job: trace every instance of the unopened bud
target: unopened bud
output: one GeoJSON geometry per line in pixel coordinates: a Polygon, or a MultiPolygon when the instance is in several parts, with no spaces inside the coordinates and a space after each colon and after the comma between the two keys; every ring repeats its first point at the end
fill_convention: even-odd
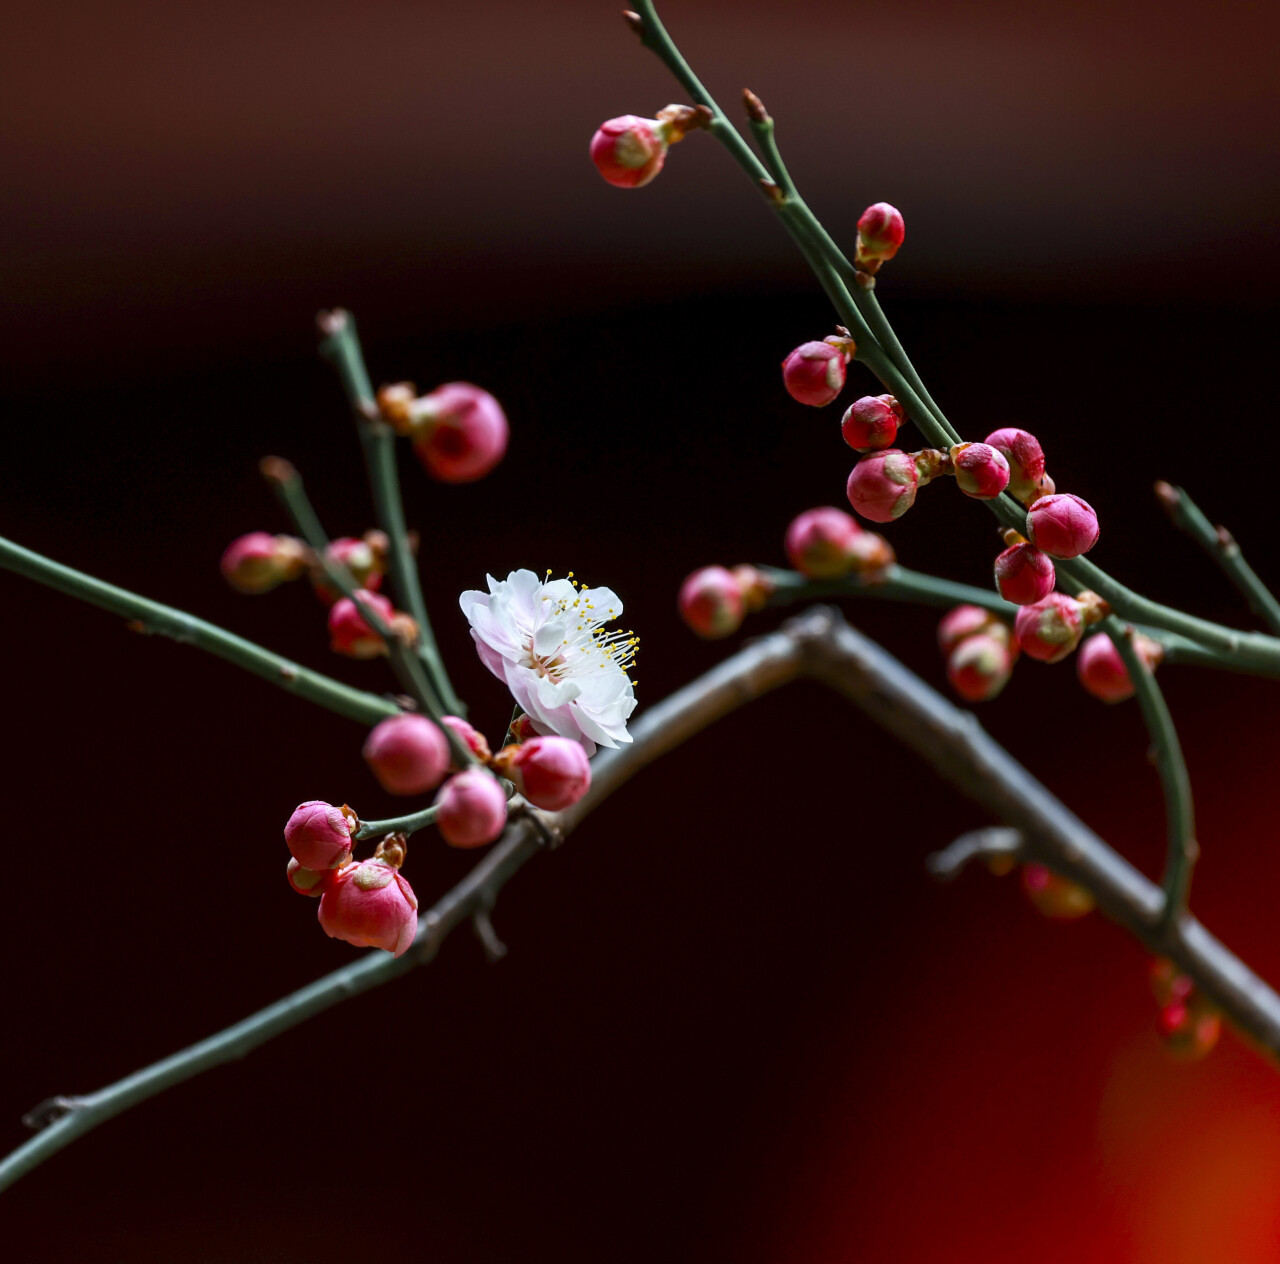
{"type": "Polygon", "coordinates": [[[957,485],[963,493],[973,498],[987,500],[997,498],[1009,482],[1009,465],[1004,455],[993,446],[981,443],[961,443],[949,449],[957,485]]]}
{"type": "Polygon", "coordinates": [[[855,466],[847,482],[848,499],[856,512],[870,521],[885,523],[895,520],[907,511],[914,502],[920,481],[915,457],[895,448],[866,455],[855,466]]]}
{"type": "Polygon", "coordinates": [[[381,721],[371,730],[363,748],[363,757],[381,786],[389,793],[399,795],[420,794],[438,785],[445,774],[450,758],[447,740],[439,728],[424,715],[404,712],[381,721]]]}
{"type": "Polygon", "coordinates": [[[855,263],[857,268],[873,273],[877,271],[881,264],[894,257],[904,241],[905,227],[901,213],[889,203],[881,202],[866,208],[858,222],[858,236],[855,263]]]}
{"type": "Polygon", "coordinates": [[[479,479],[493,469],[505,454],[509,437],[508,421],[498,401],[486,391],[467,382],[450,382],[415,401],[411,406],[413,447],[428,473],[437,480],[448,483],[463,483],[479,479]]]}
{"type": "Polygon", "coordinates": [[[645,185],[655,178],[664,165],[669,145],[667,131],[660,120],[624,115],[605,121],[593,135],[589,150],[591,159],[606,182],[619,188],[637,188],[645,185]]]}
{"type": "Polygon", "coordinates": [[[791,352],[782,363],[784,384],[789,394],[800,403],[816,407],[824,406],[832,402],[844,387],[846,379],[846,368],[850,355],[848,344],[838,341],[808,341],[791,352]]]}
{"type": "Polygon", "coordinates": [[[1176,1001],[1185,1001],[1191,994],[1194,989],[1194,982],[1171,959],[1159,957],[1152,959],[1149,969],[1149,979],[1153,994],[1161,1006],[1176,1001]]]}
{"type": "MultiPolygon", "coordinates": [[[[491,751],[486,738],[467,721],[459,716],[446,715],[441,718],[441,724],[451,729],[482,763],[487,763],[491,757],[491,751]]],[[[459,771],[451,763],[449,771],[459,771]]]]}
{"type": "Polygon", "coordinates": [[[378,947],[400,957],[411,945],[416,935],[418,902],[408,881],[393,867],[376,858],[347,866],[334,876],[321,898],[318,914],[320,923],[326,934],[359,947],[378,947]]]}
{"type": "Polygon", "coordinates": [[[732,569],[731,573],[742,598],[744,609],[747,613],[756,612],[764,608],[775,587],[773,581],[757,568],[747,564],[739,564],[732,569]]]}
{"type": "Polygon", "coordinates": [[[991,612],[972,604],[964,604],[953,608],[940,620],[937,631],[938,643],[944,655],[949,655],[960,642],[973,635],[992,632],[996,627],[1003,628],[1007,634],[1007,627],[991,612]]]}
{"type": "MultiPolygon", "coordinates": [[[[382,637],[369,626],[351,598],[343,597],[331,607],[328,618],[331,648],[336,652],[358,659],[370,659],[387,651],[382,637]]],[[[386,623],[390,624],[396,612],[387,598],[367,590],[358,590],[356,596],[386,623]]]]}
{"type": "MultiPolygon", "coordinates": [[[[331,541],[326,547],[323,557],[336,567],[345,567],[359,587],[369,591],[376,591],[380,588],[383,576],[382,562],[366,539],[343,537],[331,541]]],[[[310,576],[313,589],[324,603],[331,606],[340,599],[341,593],[330,584],[323,566],[317,563],[311,567],[310,576]]]]}
{"type": "Polygon", "coordinates": [[[821,507],[802,512],[789,525],[785,539],[785,549],[790,563],[794,569],[811,578],[831,578],[847,573],[852,567],[852,543],[863,531],[850,514],[832,507],[821,507]]]}
{"type": "Polygon", "coordinates": [[[311,897],[320,897],[333,874],[333,870],[314,870],[301,866],[295,857],[288,862],[286,876],[290,886],[297,893],[311,897]]]}
{"type": "MultiPolygon", "coordinates": [[[[1126,666],[1111,638],[1106,633],[1097,632],[1084,641],[1077,658],[1077,674],[1080,682],[1087,692],[1106,703],[1115,703],[1126,700],[1135,693],[1134,685],[1126,666]]],[[[1163,648],[1158,642],[1136,633],[1133,638],[1134,647],[1149,668],[1154,669],[1163,656],[1163,648]]]]}
{"type": "Polygon", "coordinates": [[[997,556],[994,563],[995,587],[1005,600],[1020,606],[1030,605],[1042,599],[1055,589],[1056,572],[1051,559],[1034,545],[1024,541],[1012,545],[997,556]]]}
{"type": "Polygon", "coordinates": [[[889,567],[895,563],[896,557],[894,550],[885,538],[877,533],[863,530],[850,542],[851,571],[862,576],[865,582],[873,582],[884,577],[889,567]]]}
{"type": "Polygon", "coordinates": [[[1071,494],[1053,494],[1041,497],[1032,503],[1027,514],[1027,534],[1032,543],[1055,559],[1071,559],[1089,552],[1099,537],[1099,526],[1096,514],[1090,505],[1079,497],[1071,494]]]}
{"type": "Polygon", "coordinates": [[[358,826],[356,814],[347,806],[338,807],[323,801],[308,801],[299,805],[291,815],[284,829],[285,840],[293,856],[301,866],[314,871],[334,869],[348,863],[351,857],[352,838],[358,826]]]}
{"type": "Polygon", "coordinates": [[[1186,1000],[1171,1000],[1161,1008],[1158,1026],[1168,1052],[1180,1061],[1196,1061],[1208,1055],[1216,1045],[1221,1033],[1221,1015],[1194,991],[1186,1000]]]}
{"type": "Polygon", "coordinates": [[[445,783],[434,801],[438,811],[436,822],[442,835],[451,846],[465,848],[481,846],[493,841],[503,832],[506,816],[506,800],[502,789],[495,778],[481,769],[471,768],[456,774],[445,783]]]}
{"type": "Polygon", "coordinates": [[[1039,481],[1045,472],[1045,457],[1039,441],[1030,433],[1014,427],[1005,427],[989,434],[984,441],[988,445],[995,448],[1005,456],[1009,466],[1008,491],[1025,504],[1036,493],[1039,481]]]}
{"type": "Polygon", "coordinates": [[[227,582],[240,593],[255,594],[267,592],[282,582],[296,578],[304,569],[306,552],[302,542],[288,536],[255,532],[237,537],[222,554],[220,569],[227,582]]]}
{"type": "Polygon", "coordinates": [[[905,420],[903,408],[893,395],[863,396],[848,407],[842,419],[842,435],[849,446],[860,452],[889,448],[893,445],[899,428],[905,420]]]}
{"type": "Polygon", "coordinates": [[[540,736],[514,747],[507,747],[495,760],[502,774],[512,780],[521,794],[536,807],[551,811],[566,809],[583,797],[591,785],[591,771],[587,757],[580,743],[560,736],[540,736]]]}
{"type": "Polygon", "coordinates": [[[1056,920],[1073,920],[1088,914],[1095,906],[1094,897],[1086,888],[1054,872],[1044,865],[1030,862],[1022,867],[1022,888],[1028,899],[1044,916],[1056,920]]]}
{"type": "Polygon", "coordinates": [[[1021,607],[1016,617],[1015,632],[1022,649],[1032,658],[1048,663],[1054,663],[1067,657],[1080,642],[1084,625],[1081,605],[1076,599],[1060,592],[1054,592],[1035,603],[1021,607]]]}
{"type": "Polygon", "coordinates": [[[1014,658],[1008,640],[985,632],[963,638],[951,651],[947,660],[947,677],[953,688],[965,699],[973,702],[991,700],[1001,691],[1011,676],[1014,658]]]}
{"type": "Polygon", "coordinates": [[[730,635],[740,627],[745,615],[745,608],[739,586],[733,575],[724,567],[713,566],[703,568],[689,575],[681,586],[678,598],[678,609],[685,622],[698,635],[710,640],[730,635]]]}

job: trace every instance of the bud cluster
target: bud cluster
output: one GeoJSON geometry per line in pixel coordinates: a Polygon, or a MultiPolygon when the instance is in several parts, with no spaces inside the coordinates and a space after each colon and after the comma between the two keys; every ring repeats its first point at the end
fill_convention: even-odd
{"type": "Polygon", "coordinates": [[[772,589],[772,583],[757,569],[748,565],[741,565],[731,570],[715,565],[698,569],[686,578],[679,591],[677,606],[682,619],[698,635],[707,639],[716,639],[730,635],[740,627],[747,613],[763,608],[772,589]]]}
{"type": "Polygon", "coordinates": [[[974,605],[962,605],[952,609],[938,624],[938,642],[946,661],[948,681],[959,695],[970,702],[987,701],[998,695],[1010,678],[1018,653],[1018,642],[1007,624],[992,613],[974,605]]]}
{"type": "Polygon", "coordinates": [[[1152,961],[1149,975],[1153,993],[1159,1007],[1158,1030],[1170,1055],[1182,1061],[1193,1061],[1205,1057],[1214,1048],[1221,1034],[1221,1017],[1219,1012],[1196,988],[1192,979],[1178,969],[1175,963],[1165,958],[1157,958],[1152,961]]]}
{"type": "Polygon", "coordinates": [[[1086,915],[1096,907],[1094,897],[1086,888],[1039,863],[1027,863],[1022,868],[1022,889],[1027,898],[1042,915],[1053,920],[1065,921],[1077,919],[1086,915]]]}

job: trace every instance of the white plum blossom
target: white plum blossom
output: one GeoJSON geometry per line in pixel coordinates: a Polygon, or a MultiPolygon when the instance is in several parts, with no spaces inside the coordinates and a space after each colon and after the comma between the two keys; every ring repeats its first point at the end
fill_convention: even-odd
{"type": "Polygon", "coordinates": [[[623,604],[610,589],[577,587],[572,579],[542,580],[532,571],[521,569],[500,582],[487,575],[488,593],[471,589],[460,596],[460,607],[471,625],[480,659],[500,679],[504,681],[538,733],[577,739],[590,757],[598,744],[609,747],[631,741],[625,725],[636,704],[628,671],[634,661],[637,639],[629,632],[606,632],[601,627],[621,615],[623,604]]]}

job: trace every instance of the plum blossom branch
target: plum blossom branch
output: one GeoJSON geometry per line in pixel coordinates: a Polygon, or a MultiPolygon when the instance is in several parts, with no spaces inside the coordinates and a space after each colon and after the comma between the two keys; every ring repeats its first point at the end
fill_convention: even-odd
{"type": "Polygon", "coordinates": [[[1094,833],[985,732],[972,714],[960,710],[830,609],[814,608],[742,650],[641,715],[630,745],[600,753],[589,794],[562,813],[543,813],[522,805],[510,815],[506,832],[469,875],[420,917],[413,947],[400,958],[373,951],[226,1029],[90,1095],[51,1097],[27,1115],[38,1134],[0,1162],[1,1190],[98,1124],[199,1073],[244,1055],[307,1018],[433,959],[451,930],[470,920],[491,956],[501,948],[489,918],[501,888],[533,857],[557,846],[600,803],[643,767],[731,711],[796,678],[811,677],[838,692],[919,755],[945,779],[1004,822],[1007,828],[974,831],[929,861],[934,873],[952,877],[971,856],[997,855],[1041,862],[1091,890],[1102,910],[1153,952],[1170,958],[1221,1011],[1272,1060],[1280,1059],[1280,997],[1193,918],[1163,919],[1164,894],[1094,833]]]}
{"type": "MultiPolygon", "coordinates": [[[[931,445],[947,447],[959,437],[935,406],[930,407],[916,373],[903,370],[907,358],[878,306],[872,287],[854,280],[851,294],[844,277],[852,275],[848,261],[798,194],[777,196],[768,193],[772,176],[723,113],[687,63],[658,16],[653,0],[637,0],[638,18],[630,23],[640,34],[642,43],[658,56],[694,100],[712,110],[713,120],[708,129],[728,150],[757,185],[764,184],[768,200],[799,247],[844,325],[850,329],[857,343],[857,357],[895,394],[931,445]],[[865,312],[871,312],[883,336],[876,336],[865,312]],[[896,344],[900,362],[887,348],[896,344]]],[[[1241,633],[1150,600],[1133,591],[1081,556],[1070,560],[1056,560],[1054,565],[1080,587],[1098,593],[1122,617],[1178,634],[1202,645],[1233,669],[1280,679],[1280,637],[1241,633]]],[[[1005,527],[1025,531],[1025,511],[1005,494],[984,502],[1005,527]]]]}
{"type": "Polygon", "coordinates": [[[54,561],[0,537],[0,568],[6,569],[132,621],[131,625],[140,632],[161,634],[179,642],[194,645],[296,695],[369,727],[399,710],[390,700],[351,687],[307,668],[206,621],[121,588],[54,561]]]}
{"type": "Polygon", "coordinates": [[[465,716],[467,710],[455,694],[436,644],[410,545],[397,474],[394,431],[381,420],[362,353],[354,318],[342,308],[320,314],[318,324],[323,337],[320,354],[334,363],[356,420],[378,524],[390,540],[388,561],[394,588],[403,606],[419,625],[418,653],[445,713],[465,716]]]}
{"type": "Polygon", "coordinates": [[[1200,545],[1244,597],[1251,610],[1266,623],[1271,632],[1280,635],[1280,603],[1245,560],[1235,539],[1225,527],[1213,525],[1184,490],[1159,480],[1155,485],[1155,493],[1174,524],[1200,545]]]}

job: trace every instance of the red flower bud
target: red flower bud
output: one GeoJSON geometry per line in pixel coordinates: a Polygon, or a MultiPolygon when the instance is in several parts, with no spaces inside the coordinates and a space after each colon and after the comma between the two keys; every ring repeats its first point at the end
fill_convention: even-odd
{"type": "Polygon", "coordinates": [[[1190,977],[1181,972],[1174,962],[1167,958],[1160,957],[1152,959],[1149,970],[1149,978],[1153,993],[1162,1006],[1174,1001],[1185,1001],[1194,989],[1194,983],[1190,977]]]}
{"type": "Polygon", "coordinates": [[[506,799],[502,789],[495,778],[481,769],[473,768],[456,774],[448,780],[437,795],[435,803],[439,810],[436,822],[442,835],[451,846],[465,848],[481,846],[493,841],[503,832],[506,816],[506,799]]]}
{"type": "Polygon", "coordinates": [[[831,578],[848,572],[852,566],[851,544],[863,532],[851,515],[832,507],[820,507],[801,513],[789,525],[785,540],[785,549],[792,567],[810,578],[831,578]]]}
{"type": "Polygon", "coordinates": [[[311,897],[320,897],[334,873],[333,870],[314,870],[303,867],[295,858],[291,858],[287,867],[286,876],[290,886],[297,893],[311,897]]]}
{"type": "Polygon", "coordinates": [[[302,542],[288,536],[254,532],[238,537],[227,547],[220,561],[220,569],[227,582],[239,592],[250,594],[263,593],[300,574],[304,566],[305,552],[302,542]]]}
{"type": "Polygon", "coordinates": [[[867,208],[858,221],[858,237],[855,263],[860,268],[873,272],[884,262],[894,257],[904,240],[905,232],[904,220],[900,212],[890,204],[881,201],[867,208]]]}
{"type": "Polygon", "coordinates": [[[1071,920],[1084,916],[1095,907],[1095,900],[1087,889],[1038,863],[1029,863],[1022,867],[1022,889],[1033,905],[1045,916],[1055,920],[1071,920]]]}
{"type": "Polygon", "coordinates": [[[1088,552],[1095,544],[1099,535],[1099,526],[1095,512],[1089,504],[1079,497],[1071,494],[1055,494],[1040,497],[1031,504],[1027,514],[1027,534],[1032,543],[1052,557],[1060,559],[1071,559],[1088,552]]]}
{"type": "MultiPolygon", "coordinates": [[[[1098,632],[1088,638],[1081,647],[1077,660],[1077,672],[1080,682],[1087,692],[1107,703],[1117,703],[1134,695],[1134,685],[1124,662],[1110,637],[1106,633],[1098,632]]],[[[1134,647],[1149,668],[1154,669],[1163,656],[1163,648],[1159,643],[1141,635],[1134,635],[1134,647]]]]}
{"type": "Polygon", "coordinates": [[[450,382],[417,400],[412,405],[412,430],[414,450],[431,476],[442,482],[459,483],[474,481],[488,473],[501,459],[507,448],[509,433],[508,422],[498,400],[482,389],[467,382],[450,382]]]}
{"type": "Polygon", "coordinates": [[[504,766],[519,791],[533,806],[552,811],[558,811],[568,807],[583,797],[591,785],[591,772],[587,757],[580,743],[559,736],[540,736],[515,747],[504,766]]]}
{"type": "Polygon", "coordinates": [[[1048,663],[1060,661],[1068,656],[1080,642],[1084,626],[1081,604],[1074,598],[1059,592],[1054,592],[1035,603],[1021,607],[1015,620],[1015,633],[1022,649],[1032,658],[1048,663]]]}
{"type": "Polygon", "coordinates": [[[299,805],[291,815],[284,829],[285,841],[299,865],[311,870],[320,871],[336,868],[349,862],[353,835],[358,825],[358,818],[347,806],[337,807],[323,801],[308,801],[299,805]]]}
{"type": "Polygon", "coordinates": [[[728,570],[719,566],[704,567],[689,575],[681,586],[678,599],[678,609],[686,624],[701,637],[713,639],[730,635],[740,627],[745,614],[744,605],[738,583],[728,570]]]}
{"type": "Polygon", "coordinates": [[[950,454],[957,483],[963,493],[975,499],[994,499],[1005,489],[1009,480],[1009,465],[1004,455],[992,446],[979,443],[964,443],[951,447],[950,454]]]}
{"type": "Polygon", "coordinates": [[[1003,626],[995,615],[980,607],[970,604],[963,604],[952,609],[940,620],[937,632],[939,645],[944,655],[948,655],[963,639],[981,633],[989,633],[996,626],[1003,626]]]}
{"type": "Polygon", "coordinates": [[[791,396],[800,403],[817,407],[826,405],[833,401],[844,386],[849,355],[843,346],[821,341],[811,341],[803,344],[789,354],[782,363],[784,385],[791,396]]]}
{"type": "Polygon", "coordinates": [[[1009,547],[997,556],[994,565],[995,585],[1001,596],[1013,604],[1025,606],[1039,601],[1053,591],[1056,583],[1056,572],[1051,559],[1030,543],[1022,542],[1009,547]]]}
{"type": "Polygon", "coordinates": [[[914,502],[919,482],[916,462],[911,455],[896,449],[888,449],[865,456],[854,466],[847,483],[847,496],[854,510],[868,520],[883,523],[893,521],[907,511],[914,502]]]}
{"type": "Polygon", "coordinates": [[[885,571],[896,562],[896,554],[887,540],[877,533],[863,530],[850,542],[850,568],[852,572],[864,576],[867,582],[873,582],[883,577],[880,573],[885,571]]]}
{"type": "MultiPolygon", "coordinates": [[[[347,569],[358,586],[368,591],[378,591],[383,577],[382,561],[367,540],[347,537],[332,540],[324,551],[326,559],[347,569]]],[[[342,595],[328,583],[326,574],[321,566],[315,564],[311,569],[310,576],[313,589],[323,602],[331,607],[342,595]]]]}
{"type": "Polygon", "coordinates": [[[608,120],[595,132],[590,143],[590,156],[603,178],[614,187],[637,188],[649,183],[663,167],[669,145],[664,126],[659,120],[627,115],[608,120]]]}
{"type": "Polygon", "coordinates": [[[1158,1026],[1168,1052],[1181,1061],[1194,1061],[1205,1057],[1215,1046],[1221,1034],[1221,1018],[1217,1011],[1193,992],[1186,1000],[1172,1000],[1161,1008],[1158,1026]]]}
{"type": "Polygon", "coordinates": [[[947,662],[947,673],[949,682],[959,695],[972,702],[989,700],[998,694],[1010,678],[1015,658],[1007,640],[984,632],[963,638],[950,652],[947,662]]]}
{"type": "Polygon", "coordinates": [[[1039,441],[1027,431],[1007,426],[988,435],[984,442],[1002,453],[1008,462],[1009,468],[1008,490],[1012,495],[1025,502],[1037,489],[1037,485],[1045,470],[1045,457],[1039,441]]]}
{"type": "Polygon", "coordinates": [[[409,948],[416,934],[418,902],[410,885],[395,868],[375,858],[346,866],[333,877],[321,897],[317,916],[326,934],[360,947],[378,947],[399,956],[409,948]]]}
{"type": "MultiPolygon", "coordinates": [[[[373,658],[385,651],[385,642],[367,623],[351,598],[343,597],[331,607],[328,619],[331,648],[336,652],[358,659],[373,658]]],[[[396,614],[388,598],[367,590],[357,590],[358,597],[388,624],[396,614]]]]}
{"type": "Polygon", "coordinates": [[[441,730],[425,716],[414,713],[403,713],[380,721],[371,731],[363,747],[363,756],[380,785],[389,793],[399,795],[420,794],[438,785],[445,774],[450,758],[447,740],[441,730]]]}
{"type": "MultiPolygon", "coordinates": [[[[462,741],[476,756],[483,763],[487,763],[491,757],[491,750],[485,737],[464,719],[456,716],[442,716],[441,724],[453,730],[462,741]]],[[[451,763],[448,771],[459,771],[451,763]]]]}
{"type": "Polygon", "coordinates": [[[887,395],[862,397],[849,406],[842,419],[842,434],[849,446],[860,452],[891,447],[899,429],[905,420],[903,408],[893,395],[887,395]]]}

